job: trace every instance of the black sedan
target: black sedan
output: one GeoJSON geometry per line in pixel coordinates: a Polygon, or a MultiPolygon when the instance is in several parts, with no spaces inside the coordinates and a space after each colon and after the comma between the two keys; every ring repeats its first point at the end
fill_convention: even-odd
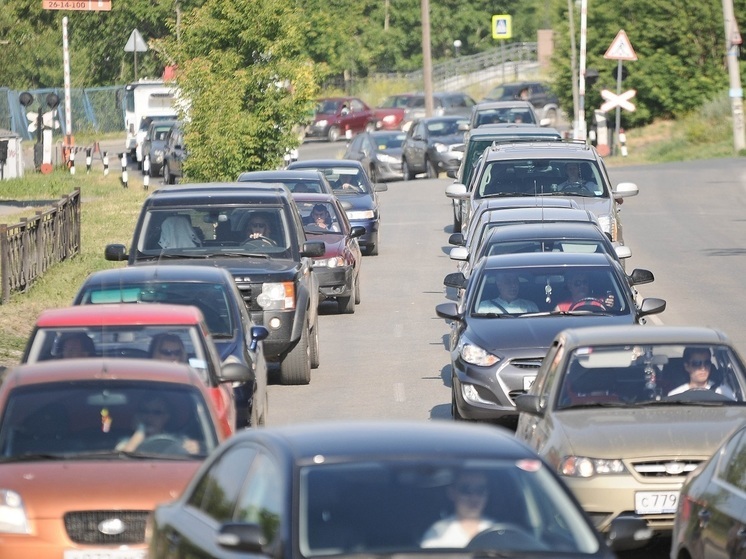
{"type": "Polygon", "coordinates": [[[674,522],[670,558],[704,559],[742,558],[744,554],[744,533],[746,529],[746,454],[746,424],[725,438],[711,458],[688,476],[680,491],[674,522]]]}
{"type": "Polygon", "coordinates": [[[177,557],[234,558],[240,556],[271,557],[275,559],[364,556],[413,558],[442,553],[467,557],[516,557],[582,559],[614,559],[612,549],[625,549],[645,527],[644,521],[634,518],[617,519],[609,546],[597,532],[557,474],[509,432],[494,428],[434,422],[390,422],[323,422],[243,431],[232,437],[212,453],[178,499],[158,506],[149,521],[150,543],[148,557],[158,559],[177,557]],[[439,542],[425,535],[439,530],[443,523],[452,523],[459,537],[439,542]],[[471,519],[461,522],[465,502],[468,510],[480,509],[482,520],[479,526],[471,519]]]}
{"type": "Polygon", "coordinates": [[[514,399],[517,395],[525,393],[532,384],[542,360],[556,334],[565,328],[641,323],[644,316],[662,312],[666,302],[660,299],[644,299],[637,306],[631,284],[652,282],[653,274],[646,270],[636,269],[627,277],[618,262],[608,254],[590,253],[541,252],[487,256],[475,265],[467,282],[460,272],[447,276],[444,283],[449,287],[466,288],[462,304],[444,303],[436,307],[437,315],[452,322],[448,346],[451,360],[452,412],[454,419],[470,419],[513,423],[517,416],[514,399]]]}
{"type": "Polygon", "coordinates": [[[372,182],[403,179],[401,164],[402,160],[402,148],[406,133],[396,130],[381,130],[372,132],[364,132],[355,136],[348,146],[343,156],[344,159],[352,159],[360,161],[368,171],[369,176],[372,182]]]}
{"type": "Polygon", "coordinates": [[[237,180],[239,182],[253,182],[279,184],[285,185],[291,193],[304,193],[304,192],[333,194],[333,189],[322,172],[311,169],[306,170],[264,170],[247,172],[241,173],[237,180]]]}
{"type": "Polygon", "coordinates": [[[268,336],[268,330],[263,326],[257,325],[252,321],[242,297],[231,274],[225,268],[193,265],[169,264],[127,267],[100,271],[88,275],[73,300],[74,305],[117,303],[161,303],[191,305],[198,307],[202,312],[214,343],[223,362],[236,362],[246,365],[253,373],[253,381],[234,385],[236,408],[236,428],[264,425],[267,412],[267,365],[264,355],[262,340],[268,336]]]}
{"type": "Polygon", "coordinates": [[[298,194],[292,194],[302,218],[307,239],[324,241],[325,247],[324,256],[313,259],[312,265],[319,282],[320,302],[330,299],[336,299],[339,312],[347,314],[354,313],[356,304],[360,304],[360,272],[362,260],[361,251],[357,239],[365,233],[364,227],[350,225],[341,203],[334,195],[324,194],[298,194]]]}
{"type": "Polygon", "coordinates": [[[331,185],[334,193],[344,204],[346,213],[351,225],[364,227],[366,232],[359,239],[359,244],[366,255],[379,255],[379,240],[380,212],[377,192],[387,191],[388,187],[385,183],[372,183],[360,161],[340,159],[315,159],[294,162],[287,166],[288,170],[305,169],[316,169],[322,171],[331,185]]]}
{"type": "Polygon", "coordinates": [[[405,180],[412,180],[419,174],[425,173],[428,178],[437,178],[440,172],[456,172],[460,166],[463,157],[464,135],[469,129],[469,117],[453,116],[423,118],[414,122],[407,132],[402,149],[402,172],[405,180]]]}

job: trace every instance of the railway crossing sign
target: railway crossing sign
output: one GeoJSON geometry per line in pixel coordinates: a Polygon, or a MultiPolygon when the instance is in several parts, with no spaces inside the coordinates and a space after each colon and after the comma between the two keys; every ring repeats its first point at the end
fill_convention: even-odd
{"type": "Polygon", "coordinates": [[[634,104],[628,101],[636,95],[636,90],[629,90],[618,95],[606,89],[601,91],[601,96],[607,101],[601,105],[600,110],[604,112],[607,112],[613,108],[618,107],[634,113],[636,108],[634,104]]]}

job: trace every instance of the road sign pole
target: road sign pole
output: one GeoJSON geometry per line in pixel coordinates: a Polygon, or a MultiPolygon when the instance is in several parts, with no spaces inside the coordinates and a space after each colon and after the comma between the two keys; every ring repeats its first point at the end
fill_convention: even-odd
{"type": "MultiPolygon", "coordinates": [[[[620,133],[621,109],[620,105],[616,106],[615,123],[615,132],[617,140],[614,144],[614,154],[618,155],[621,142],[619,135],[620,133]]],[[[617,95],[620,96],[622,92],[622,68],[623,62],[620,58],[618,61],[617,76],[617,95]]]]}

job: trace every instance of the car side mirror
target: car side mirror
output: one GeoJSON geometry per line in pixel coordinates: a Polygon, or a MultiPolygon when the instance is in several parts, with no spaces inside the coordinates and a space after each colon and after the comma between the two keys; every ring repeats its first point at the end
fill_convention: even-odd
{"type": "Polygon", "coordinates": [[[249,336],[250,336],[249,350],[253,352],[257,351],[258,342],[268,338],[269,332],[267,328],[263,326],[255,325],[250,328],[249,336]]]}
{"type": "Polygon", "coordinates": [[[221,525],[217,537],[217,542],[221,547],[233,550],[256,554],[260,554],[264,552],[264,548],[268,543],[261,526],[255,523],[246,523],[232,522],[221,525]]]}
{"type": "Polygon", "coordinates": [[[350,236],[353,238],[357,238],[363,236],[366,232],[366,228],[362,226],[352,226],[351,229],[350,236]]]}
{"type": "Polygon", "coordinates": [[[323,256],[325,252],[325,243],[322,241],[308,241],[303,244],[301,252],[301,256],[314,258],[323,256]]]}
{"type": "Polygon", "coordinates": [[[457,178],[457,171],[452,169],[450,169],[446,171],[447,178],[448,177],[453,179],[457,178]]]}
{"type": "Polygon", "coordinates": [[[446,287],[450,287],[458,289],[465,289],[467,282],[467,280],[463,272],[454,272],[446,275],[443,282],[446,287]]]}
{"type": "Polygon", "coordinates": [[[244,364],[236,362],[224,362],[221,367],[220,374],[220,380],[222,383],[233,382],[253,382],[255,378],[253,371],[244,364]]]}
{"type": "Polygon", "coordinates": [[[552,122],[552,120],[548,118],[544,118],[540,120],[540,126],[543,127],[547,127],[551,126],[552,122]]]}
{"type": "Polygon", "coordinates": [[[648,270],[644,269],[634,269],[629,276],[629,282],[631,286],[640,285],[654,282],[654,276],[652,272],[648,270]]]}
{"type": "Polygon", "coordinates": [[[128,259],[125,245],[121,244],[110,244],[105,247],[105,260],[110,261],[123,261],[128,259]]]}
{"type": "Polygon", "coordinates": [[[517,411],[540,417],[544,415],[544,409],[541,403],[541,400],[539,396],[528,394],[520,394],[515,397],[515,403],[517,411]]]}
{"type": "Polygon", "coordinates": [[[388,185],[385,183],[375,183],[374,187],[374,191],[377,192],[383,192],[388,190],[388,185]]]}
{"type": "Polygon", "coordinates": [[[465,240],[463,234],[459,232],[460,233],[453,233],[450,235],[448,240],[449,244],[456,246],[464,246],[465,244],[465,240]]]}
{"type": "Polygon", "coordinates": [[[457,321],[461,320],[461,316],[458,312],[456,303],[450,302],[446,303],[442,303],[436,306],[436,315],[441,318],[448,320],[452,320],[457,321]]]}

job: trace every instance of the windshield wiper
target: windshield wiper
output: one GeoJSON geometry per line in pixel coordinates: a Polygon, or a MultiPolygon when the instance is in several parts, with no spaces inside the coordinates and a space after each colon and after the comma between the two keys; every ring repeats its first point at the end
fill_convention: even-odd
{"type": "Polygon", "coordinates": [[[204,259],[209,258],[209,254],[178,253],[171,253],[154,255],[152,256],[159,259],[204,259]]]}
{"type": "Polygon", "coordinates": [[[515,318],[515,315],[503,313],[495,312],[485,312],[481,313],[472,313],[471,317],[486,318],[515,318]]]}
{"type": "Polygon", "coordinates": [[[231,251],[229,252],[222,252],[214,253],[207,256],[210,257],[235,257],[237,258],[242,257],[257,258],[268,259],[271,257],[266,253],[259,253],[239,252],[235,252],[231,251]]]}
{"type": "Polygon", "coordinates": [[[5,463],[47,460],[65,460],[69,458],[64,454],[36,453],[25,453],[25,454],[10,456],[1,458],[0,462],[5,463]]]}

